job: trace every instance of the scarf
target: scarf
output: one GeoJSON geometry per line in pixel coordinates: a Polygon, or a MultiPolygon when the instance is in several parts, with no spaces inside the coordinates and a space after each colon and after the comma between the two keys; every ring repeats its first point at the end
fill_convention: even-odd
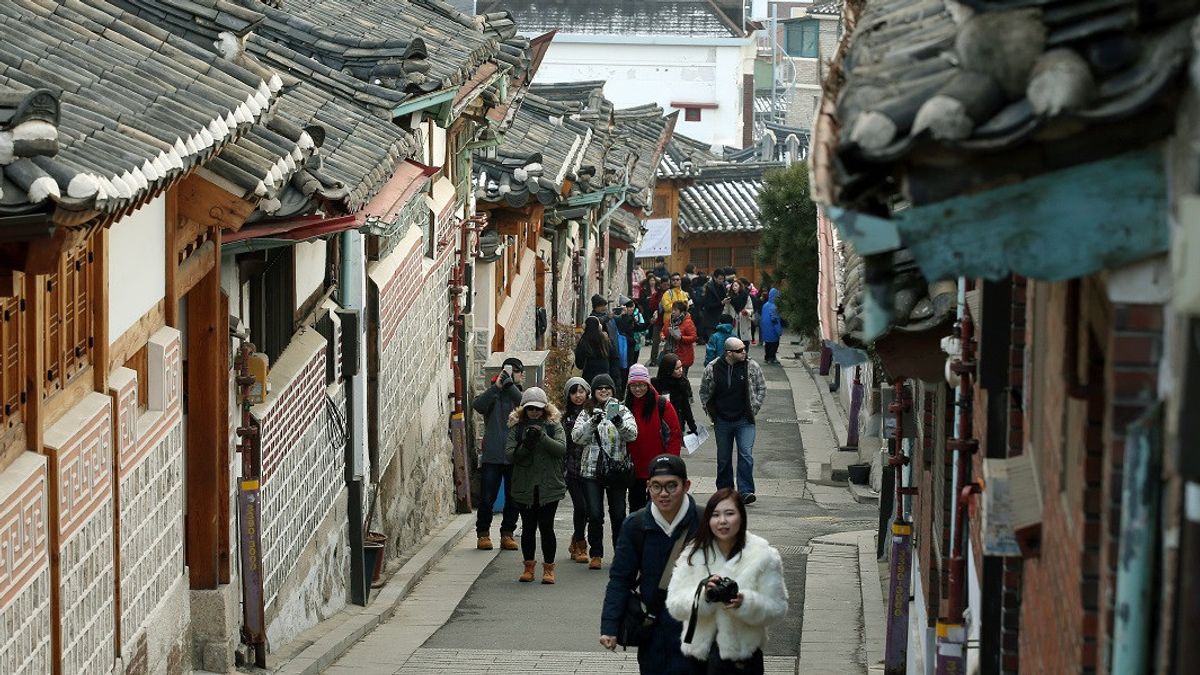
{"type": "Polygon", "coordinates": [[[686,313],[677,314],[673,311],[670,318],[669,330],[664,348],[666,353],[676,353],[678,340],[670,331],[673,330],[681,330],[681,326],[682,322],[686,316],[686,313]]]}

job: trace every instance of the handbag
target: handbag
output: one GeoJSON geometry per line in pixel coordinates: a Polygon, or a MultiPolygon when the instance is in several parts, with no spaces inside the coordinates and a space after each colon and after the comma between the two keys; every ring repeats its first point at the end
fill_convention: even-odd
{"type": "Polygon", "coordinates": [[[615,458],[605,450],[597,427],[593,431],[595,441],[599,451],[597,459],[596,472],[598,480],[607,487],[626,486],[632,476],[632,460],[620,460],[615,458]]]}
{"type": "MultiPolygon", "coordinates": [[[[657,611],[650,612],[640,593],[640,575],[638,580],[629,591],[626,601],[625,610],[621,618],[616,637],[617,643],[624,647],[641,647],[647,645],[650,639],[653,627],[657,621],[657,611]]],[[[657,587],[659,593],[665,593],[669,585],[676,561],[682,550],[686,539],[685,532],[677,537],[668,559],[667,564],[657,587]]],[[[644,547],[638,545],[640,555],[644,547]]]]}

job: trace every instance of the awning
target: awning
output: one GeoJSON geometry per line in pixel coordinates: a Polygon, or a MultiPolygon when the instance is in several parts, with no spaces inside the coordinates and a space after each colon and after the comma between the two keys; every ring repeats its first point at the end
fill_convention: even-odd
{"type": "Polygon", "coordinates": [[[443,176],[433,183],[431,193],[425,197],[429,208],[438,223],[442,222],[452,213],[456,200],[456,192],[453,182],[449,179],[443,176]]]}
{"type": "Polygon", "coordinates": [[[428,184],[431,177],[439,171],[440,167],[428,166],[407,158],[399,164],[394,174],[370,202],[357,214],[361,223],[372,217],[387,223],[393,221],[409,201],[428,184]]]}
{"type": "Polygon", "coordinates": [[[223,235],[221,251],[223,256],[281,247],[357,228],[359,224],[355,215],[328,218],[321,216],[312,216],[280,222],[249,226],[223,235]]]}

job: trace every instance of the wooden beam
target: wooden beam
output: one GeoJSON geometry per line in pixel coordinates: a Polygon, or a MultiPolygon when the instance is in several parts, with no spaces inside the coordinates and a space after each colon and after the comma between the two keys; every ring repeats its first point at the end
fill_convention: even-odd
{"type": "Polygon", "coordinates": [[[168,299],[165,309],[165,320],[167,325],[177,328],[178,322],[177,314],[178,310],[177,302],[172,295],[172,291],[175,287],[175,276],[178,265],[176,254],[176,233],[179,226],[178,191],[178,185],[167,191],[165,198],[165,280],[164,297],[168,299]]]}
{"type": "Polygon", "coordinates": [[[205,228],[211,227],[238,230],[255,209],[256,205],[233,195],[198,175],[193,174],[178,184],[175,207],[178,217],[187,219],[205,228]]]}
{"type": "MultiPolygon", "coordinates": [[[[217,535],[218,553],[218,575],[220,584],[227,584],[231,582],[232,557],[229,527],[219,527],[217,535]]],[[[221,355],[220,362],[224,364],[230,363],[229,315],[229,297],[221,291],[219,300],[220,316],[218,323],[218,330],[223,337],[219,342],[221,355]]],[[[218,445],[218,476],[228,476],[231,465],[231,449],[228,440],[228,434],[223,434],[218,445]]],[[[218,524],[231,523],[230,500],[227,489],[229,483],[226,479],[221,484],[227,488],[219,490],[218,499],[219,507],[218,524]]],[[[222,382],[218,419],[228,425],[230,417],[228,390],[228,371],[221,367],[225,378],[222,382]]],[[[218,267],[217,274],[219,280],[220,272],[218,267]]]]}
{"type": "Polygon", "coordinates": [[[107,367],[109,371],[124,364],[145,345],[151,335],[164,326],[169,324],[165,321],[164,308],[169,303],[164,299],[155,304],[146,314],[141,317],[124,333],[108,346],[107,367]]]}
{"type": "Polygon", "coordinates": [[[94,236],[93,247],[91,307],[93,348],[92,358],[94,390],[104,395],[108,395],[109,314],[108,309],[109,292],[108,287],[109,245],[109,229],[100,229],[94,236]]]}
{"type": "Polygon", "coordinates": [[[175,304],[206,275],[216,266],[216,246],[213,241],[208,240],[179,265],[174,280],[173,296],[175,304]]]}
{"type": "Polygon", "coordinates": [[[221,533],[228,528],[220,520],[222,504],[228,497],[228,477],[221,460],[227,454],[228,398],[228,374],[224,351],[219,345],[228,340],[227,318],[221,298],[220,267],[213,266],[195,285],[187,295],[187,381],[188,409],[186,465],[187,477],[186,555],[191,589],[216,589],[221,579],[221,533]]]}

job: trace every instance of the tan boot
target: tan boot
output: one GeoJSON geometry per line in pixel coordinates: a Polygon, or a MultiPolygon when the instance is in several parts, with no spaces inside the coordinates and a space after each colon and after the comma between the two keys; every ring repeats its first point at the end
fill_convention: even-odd
{"type": "Polygon", "coordinates": [[[505,533],[501,532],[501,550],[518,550],[519,547],[512,533],[505,533]]]}
{"type": "Polygon", "coordinates": [[[542,584],[553,584],[556,582],[555,573],[555,563],[543,563],[543,569],[542,584]]]}
{"type": "Polygon", "coordinates": [[[602,558],[598,557],[591,557],[589,564],[588,569],[593,570],[600,570],[602,567],[602,558]]]}
{"type": "Polygon", "coordinates": [[[579,540],[576,552],[572,559],[577,563],[585,563],[589,562],[588,547],[586,540],[579,540]]]}
{"type": "Polygon", "coordinates": [[[524,562],[524,570],[519,579],[520,582],[533,582],[536,565],[536,561],[529,560],[524,562]]]}
{"type": "Polygon", "coordinates": [[[493,545],[489,535],[479,535],[477,541],[477,549],[482,550],[493,550],[493,545]]]}
{"type": "Polygon", "coordinates": [[[572,536],[568,550],[568,557],[573,560],[578,551],[578,540],[572,536]]]}

